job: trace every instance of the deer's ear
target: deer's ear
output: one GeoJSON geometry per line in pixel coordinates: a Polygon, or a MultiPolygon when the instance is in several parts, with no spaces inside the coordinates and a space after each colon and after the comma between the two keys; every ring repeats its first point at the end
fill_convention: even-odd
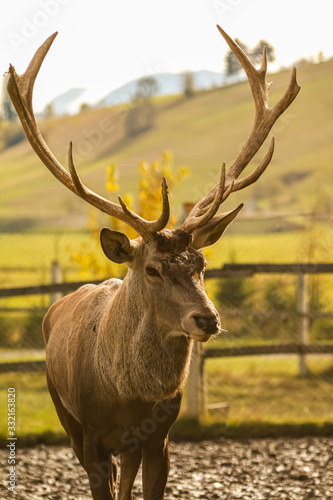
{"type": "Polygon", "coordinates": [[[112,261],[116,263],[124,263],[132,261],[135,253],[136,247],[127,236],[122,233],[111,230],[107,228],[102,228],[100,235],[100,239],[102,248],[106,256],[112,261]]]}
{"type": "Polygon", "coordinates": [[[194,231],[193,236],[193,241],[192,246],[198,250],[205,247],[212,245],[220,238],[227,227],[235,218],[243,207],[243,203],[235,209],[229,212],[213,217],[207,224],[200,228],[194,231]]]}

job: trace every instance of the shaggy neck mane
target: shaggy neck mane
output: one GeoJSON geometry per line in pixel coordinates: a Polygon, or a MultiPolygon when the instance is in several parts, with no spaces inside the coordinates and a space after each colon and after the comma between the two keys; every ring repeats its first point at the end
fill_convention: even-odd
{"type": "Polygon", "coordinates": [[[108,307],[98,329],[98,339],[95,357],[96,363],[96,373],[100,375],[100,383],[104,393],[110,396],[110,392],[116,391],[115,397],[128,400],[139,399],[153,402],[175,396],[181,389],[185,382],[188,372],[193,341],[184,335],[176,336],[166,330],[160,325],[154,311],[144,295],[139,277],[130,270],[108,307]],[[121,309],[122,315],[118,316],[121,309]]]}

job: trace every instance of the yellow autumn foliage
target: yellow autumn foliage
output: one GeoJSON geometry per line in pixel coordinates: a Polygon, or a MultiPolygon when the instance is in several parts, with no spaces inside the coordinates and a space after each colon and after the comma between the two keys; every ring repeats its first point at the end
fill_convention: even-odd
{"type": "MultiPolygon", "coordinates": [[[[168,149],[162,153],[161,158],[150,163],[143,160],[139,162],[138,168],[140,176],[139,185],[139,191],[136,201],[130,193],[125,194],[122,198],[128,207],[139,215],[147,220],[155,220],[161,215],[161,187],[163,178],[165,176],[169,189],[174,188],[182,179],[190,174],[190,169],[186,167],[181,167],[175,170],[173,152],[168,149]]],[[[85,245],[80,248],[73,256],[73,260],[80,265],[83,273],[86,277],[109,276],[119,277],[124,275],[126,271],[126,266],[120,266],[102,258],[99,246],[99,239],[100,225],[98,221],[98,211],[92,208],[89,214],[88,228],[95,244],[96,250],[92,250],[85,245]]],[[[115,164],[107,166],[106,173],[106,190],[111,193],[119,192],[118,177],[118,170],[115,164]]],[[[108,227],[113,230],[121,232],[125,234],[132,239],[138,236],[136,232],[123,222],[109,216],[108,227]]],[[[171,216],[167,228],[174,228],[178,220],[175,216],[171,216]]]]}

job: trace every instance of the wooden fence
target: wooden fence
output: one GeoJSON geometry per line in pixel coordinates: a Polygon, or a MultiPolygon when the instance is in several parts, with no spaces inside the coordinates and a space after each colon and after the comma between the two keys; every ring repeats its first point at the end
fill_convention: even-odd
{"type": "MultiPolygon", "coordinates": [[[[309,310],[308,281],[308,275],[313,274],[333,273],[333,264],[305,264],[301,263],[289,264],[261,264],[226,264],[223,268],[206,271],[206,279],[233,277],[250,277],[256,274],[290,274],[297,275],[297,311],[293,313],[282,312],[283,317],[289,317],[293,316],[298,318],[298,343],[270,345],[261,345],[226,348],[213,348],[205,349],[200,343],[195,343],[193,355],[188,382],[188,404],[187,413],[189,417],[199,419],[209,407],[205,403],[204,365],[206,359],[210,358],[261,355],[279,355],[294,354],[299,356],[299,375],[304,377],[307,373],[306,357],[310,354],[333,354],[333,344],[309,344],[309,323],[312,318],[333,318],[333,312],[313,314],[309,310]]],[[[269,315],[272,317],[281,315],[281,311],[274,311],[269,315]]]]}
{"type": "MultiPolygon", "coordinates": [[[[299,372],[302,377],[307,373],[306,356],[312,354],[333,354],[333,344],[309,344],[309,325],[310,319],[323,317],[328,318],[333,318],[333,312],[313,314],[309,310],[308,287],[308,275],[325,273],[333,274],[333,264],[309,264],[297,263],[295,264],[227,264],[219,269],[206,270],[206,279],[217,279],[241,277],[249,277],[259,273],[279,274],[284,273],[297,275],[297,312],[274,311],[269,313],[271,317],[277,316],[298,318],[298,343],[248,346],[228,348],[210,348],[206,350],[202,344],[195,343],[194,351],[188,383],[188,415],[194,418],[199,418],[205,410],[204,365],[207,358],[258,355],[296,354],[299,358],[299,372]]],[[[52,284],[27,287],[0,289],[0,298],[20,296],[45,294],[50,295],[52,302],[58,299],[62,294],[75,290],[87,282],[79,282],[61,283],[61,272],[57,263],[52,264],[52,284]]],[[[0,363],[0,372],[11,371],[37,371],[45,369],[45,361],[30,361],[17,363],[0,363]]],[[[104,280],[96,280],[89,283],[98,284],[104,280]]],[[[266,313],[258,313],[262,316],[266,313]]]]}

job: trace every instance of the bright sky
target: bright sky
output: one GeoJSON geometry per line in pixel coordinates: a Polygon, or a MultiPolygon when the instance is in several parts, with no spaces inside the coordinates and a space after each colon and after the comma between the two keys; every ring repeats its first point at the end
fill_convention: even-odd
{"type": "Polygon", "coordinates": [[[21,74],[40,44],[55,31],[59,33],[44,63],[37,81],[34,101],[36,110],[40,109],[54,97],[73,87],[87,88],[91,97],[101,96],[129,81],[145,74],[205,69],[221,71],[227,46],[214,25],[219,24],[233,37],[237,37],[251,48],[262,38],[273,44],[279,65],[288,65],[302,57],[316,56],[322,50],[326,58],[333,55],[333,37],[332,33],[333,3],[329,0],[119,0],[12,0],[2,3],[3,11],[0,17],[0,65],[4,73],[11,62],[21,74]]]}

